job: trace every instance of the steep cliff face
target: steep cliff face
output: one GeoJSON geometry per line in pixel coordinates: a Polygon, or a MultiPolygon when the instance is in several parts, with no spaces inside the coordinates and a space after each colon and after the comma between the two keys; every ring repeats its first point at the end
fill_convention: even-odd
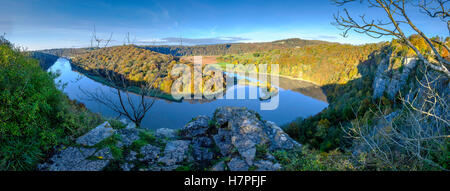
{"type": "MultiPolygon", "coordinates": [[[[354,156],[359,156],[364,153],[370,153],[376,156],[371,162],[370,168],[379,169],[387,169],[404,170],[416,169],[428,170],[432,169],[441,170],[448,170],[448,150],[449,146],[448,137],[450,133],[450,114],[448,104],[450,101],[450,81],[444,74],[427,68],[421,64],[417,64],[417,70],[414,74],[405,72],[398,76],[385,79],[378,75],[378,81],[374,81],[374,87],[383,83],[387,83],[384,89],[378,88],[374,93],[386,92],[388,96],[394,96],[399,89],[403,89],[406,93],[401,95],[402,100],[396,100],[397,105],[393,107],[390,113],[380,111],[371,119],[373,123],[367,123],[360,120],[358,125],[349,128],[358,132],[358,139],[353,140],[351,152],[354,156]],[[408,78],[407,74],[410,74],[410,80],[404,80],[408,78]],[[409,83],[408,87],[404,83],[409,83]],[[404,166],[405,162],[409,165],[404,166]]],[[[410,61],[413,59],[407,59],[405,63],[409,63],[409,70],[417,61],[410,61]]]]}
{"type": "Polygon", "coordinates": [[[394,58],[392,60],[390,56],[385,56],[378,65],[378,66],[373,84],[373,98],[376,99],[381,97],[385,92],[390,99],[394,99],[398,92],[405,86],[410,75],[417,65],[419,59],[415,58],[407,57],[401,58],[401,64],[399,67],[395,67],[396,63],[394,58]]]}

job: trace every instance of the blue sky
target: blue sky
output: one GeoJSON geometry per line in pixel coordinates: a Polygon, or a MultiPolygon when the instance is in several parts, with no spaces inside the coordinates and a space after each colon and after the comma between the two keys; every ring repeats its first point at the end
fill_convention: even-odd
{"type": "MultiPolygon", "coordinates": [[[[379,39],[373,39],[364,35],[353,33],[347,38],[340,36],[341,31],[331,24],[334,15],[340,8],[334,5],[329,0],[289,0],[279,1],[245,0],[238,1],[234,0],[220,1],[193,0],[179,1],[172,0],[156,1],[130,0],[126,1],[102,0],[0,0],[0,33],[6,33],[7,38],[18,45],[25,46],[32,50],[38,49],[72,47],[84,47],[89,46],[92,32],[95,25],[99,37],[108,38],[113,33],[113,44],[122,44],[127,32],[136,43],[147,44],[178,44],[179,37],[184,38],[184,44],[205,44],[229,42],[263,42],[289,38],[313,39],[355,44],[359,44],[390,40],[390,37],[379,39]]],[[[427,34],[432,35],[449,36],[445,24],[436,19],[431,19],[415,10],[410,10],[418,13],[410,15],[427,34]]],[[[349,8],[350,12],[356,15],[364,13],[370,16],[381,17],[385,16],[375,10],[367,9],[365,5],[354,3],[349,8]]]]}

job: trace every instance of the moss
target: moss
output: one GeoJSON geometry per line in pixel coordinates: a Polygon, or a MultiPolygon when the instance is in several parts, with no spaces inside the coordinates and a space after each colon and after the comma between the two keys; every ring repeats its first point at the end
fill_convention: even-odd
{"type": "Polygon", "coordinates": [[[220,149],[215,142],[214,140],[213,142],[213,146],[210,148],[209,148],[211,152],[215,154],[215,155],[219,155],[220,153],[220,149]]]}
{"type": "Polygon", "coordinates": [[[122,162],[117,160],[113,160],[102,170],[105,171],[122,171],[122,168],[120,167],[121,163],[122,162]]]}
{"type": "Polygon", "coordinates": [[[150,144],[157,147],[161,148],[161,149],[165,147],[166,143],[163,139],[158,138],[154,136],[153,132],[147,131],[142,131],[138,134],[140,138],[132,143],[130,147],[131,150],[138,152],[140,151],[140,148],[146,145],[150,144]]]}
{"type": "Polygon", "coordinates": [[[131,144],[130,149],[134,151],[139,152],[141,148],[142,147],[148,144],[145,140],[140,139],[135,141],[131,144]]]}
{"type": "Polygon", "coordinates": [[[354,165],[353,161],[350,160],[351,154],[342,153],[336,150],[328,152],[321,152],[316,150],[312,150],[305,146],[300,150],[289,151],[283,150],[279,150],[272,153],[273,155],[279,162],[284,168],[284,170],[291,171],[334,171],[339,170],[337,171],[359,170],[354,165]]]}
{"type": "Polygon", "coordinates": [[[227,163],[231,161],[231,157],[225,157],[224,156],[223,161],[227,163]]]}
{"type": "Polygon", "coordinates": [[[122,129],[126,128],[127,125],[118,120],[114,119],[109,119],[108,121],[112,128],[115,129],[122,129]]]}
{"type": "Polygon", "coordinates": [[[208,121],[208,125],[211,129],[212,128],[216,127],[217,123],[216,120],[212,119],[214,120],[210,120],[208,121]]]}
{"type": "Polygon", "coordinates": [[[264,145],[256,145],[256,149],[255,160],[259,160],[264,159],[268,152],[269,148],[270,147],[266,144],[262,144],[264,145]]]}
{"type": "Polygon", "coordinates": [[[111,152],[114,158],[114,159],[119,160],[123,158],[123,150],[120,148],[114,145],[112,145],[111,147],[110,145],[111,152]]]}
{"type": "Polygon", "coordinates": [[[259,113],[255,112],[256,118],[261,121],[262,119],[261,115],[259,113]]]}
{"type": "Polygon", "coordinates": [[[103,148],[115,146],[117,145],[118,141],[122,140],[121,139],[120,135],[116,134],[113,135],[105,139],[93,146],[93,148],[101,149],[103,148]]]}
{"type": "Polygon", "coordinates": [[[192,165],[183,165],[178,167],[174,170],[177,171],[192,171],[193,169],[192,170],[192,165]]]}
{"type": "Polygon", "coordinates": [[[156,137],[153,132],[149,131],[141,131],[139,135],[140,139],[148,143],[148,144],[152,144],[154,146],[161,147],[159,148],[164,148],[166,144],[166,142],[162,139],[156,137]]]}
{"type": "Polygon", "coordinates": [[[140,139],[148,143],[154,143],[157,139],[153,134],[153,133],[145,131],[141,132],[139,134],[140,139]]]}
{"type": "Polygon", "coordinates": [[[258,167],[254,165],[250,166],[248,170],[250,171],[254,171],[258,169],[258,167]]]}

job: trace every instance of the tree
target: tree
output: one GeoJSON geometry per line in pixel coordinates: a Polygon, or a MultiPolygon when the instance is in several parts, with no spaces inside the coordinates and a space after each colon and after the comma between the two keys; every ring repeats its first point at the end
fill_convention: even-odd
{"type": "MultiPolygon", "coordinates": [[[[450,50],[446,42],[441,41],[438,39],[432,40],[423,33],[414,23],[408,15],[407,6],[418,7],[424,13],[433,18],[439,18],[444,22],[446,22],[450,34],[450,24],[448,8],[447,4],[450,0],[432,0],[428,1],[424,0],[409,1],[405,0],[368,0],[366,1],[358,1],[361,3],[368,2],[368,7],[379,9],[385,12],[387,19],[379,18],[373,19],[369,19],[364,15],[360,15],[358,19],[350,15],[347,9],[343,8],[344,16],[339,13],[334,15],[335,20],[334,24],[340,29],[344,31],[342,35],[346,37],[350,31],[354,31],[358,33],[362,33],[374,38],[380,38],[384,36],[393,36],[399,39],[414,51],[418,58],[423,61],[425,65],[437,71],[443,72],[448,77],[450,77],[450,73],[448,69],[450,62],[443,57],[436,47],[437,46],[443,46],[448,52],[450,50]],[[423,54],[407,37],[404,32],[406,28],[403,26],[409,26],[422,38],[423,38],[434,54],[435,59],[427,59],[423,54]]],[[[357,2],[357,0],[333,0],[333,2],[339,6],[344,6],[352,2],[357,2]]]]}
{"type": "MultiPolygon", "coordinates": [[[[112,97],[101,90],[94,92],[92,92],[80,89],[89,99],[103,105],[119,114],[119,116],[125,116],[139,127],[146,114],[153,106],[161,91],[159,90],[162,80],[159,79],[170,63],[161,63],[157,63],[157,70],[149,77],[147,77],[145,81],[140,81],[144,79],[142,75],[136,77],[139,81],[128,80],[125,76],[114,71],[110,70],[105,67],[93,70],[97,75],[105,78],[110,83],[114,84],[115,88],[112,89],[112,93],[116,95],[117,101],[112,97]],[[134,95],[136,99],[132,100],[134,95]],[[139,87],[137,91],[135,87],[139,87]],[[131,92],[132,88],[134,92],[131,92]]],[[[92,37],[93,41],[97,42],[96,48],[106,48],[111,40],[112,34],[108,40],[103,40],[97,37],[95,28],[92,37]]],[[[126,39],[128,44],[130,42],[128,32],[126,39]]]]}
{"type": "MultiPolygon", "coordinates": [[[[141,123],[144,118],[146,114],[153,106],[158,96],[161,92],[159,89],[161,82],[158,78],[161,74],[161,70],[157,73],[153,79],[145,82],[133,82],[128,80],[122,75],[110,71],[99,69],[97,75],[102,76],[107,76],[106,79],[110,82],[116,84],[116,88],[112,88],[112,93],[118,98],[118,102],[113,99],[109,94],[106,94],[101,90],[94,92],[87,91],[80,89],[91,100],[101,104],[105,106],[119,114],[119,117],[124,116],[140,127],[141,123]],[[138,86],[140,90],[131,92],[133,86],[138,86]],[[132,94],[136,96],[137,100],[133,100],[132,94]]],[[[163,65],[168,65],[166,64],[160,64],[163,65]]]]}
{"type": "MultiPolygon", "coordinates": [[[[448,39],[432,38],[427,37],[414,23],[410,18],[407,8],[414,7],[432,18],[440,18],[447,26],[450,34],[450,26],[447,0],[417,0],[413,1],[399,0],[367,0],[360,3],[367,2],[369,7],[379,9],[384,12],[387,19],[378,18],[374,19],[367,19],[364,15],[360,15],[358,19],[353,18],[345,8],[343,17],[339,13],[333,17],[337,20],[334,24],[344,31],[342,36],[347,36],[349,31],[365,34],[374,38],[379,38],[385,36],[393,36],[397,38],[393,42],[399,41],[411,49],[425,65],[418,68],[422,76],[415,75],[417,82],[415,87],[410,87],[409,92],[403,96],[401,91],[399,97],[402,105],[386,116],[387,111],[393,109],[391,100],[382,98],[379,104],[375,105],[375,109],[367,111],[362,118],[358,117],[351,121],[350,127],[342,127],[343,131],[354,140],[354,146],[371,154],[387,168],[395,170],[402,170],[406,161],[409,169],[427,169],[431,167],[435,169],[448,170],[448,145],[450,117],[447,113],[449,100],[446,90],[439,87],[448,87],[449,69],[449,61],[445,59],[448,52],[448,39]],[[405,33],[406,27],[410,27],[417,34],[406,37],[405,33]],[[431,67],[432,71],[428,71],[431,67]]],[[[333,0],[337,5],[342,6],[357,0],[333,0]]]]}

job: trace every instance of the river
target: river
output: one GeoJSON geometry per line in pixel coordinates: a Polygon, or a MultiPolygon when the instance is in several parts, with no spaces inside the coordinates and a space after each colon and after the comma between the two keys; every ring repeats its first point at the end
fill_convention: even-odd
{"type": "MultiPolygon", "coordinates": [[[[328,106],[325,96],[320,88],[311,83],[302,81],[289,79],[281,77],[279,90],[278,94],[279,104],[278,108],[274,110],[260,110],[260,104],[264,101],[257,99],[248,99],[248,91],[259,87],[237,85],[227,89],[226,94],[232,94],[236,95],[237,90],[243,88],[247,91],[247,99],[222,99],[212,100],[208,102],[195,102],[186,100],[181,102],[173,102],[161,99],[157,99],[153,106],[146,115],[141,124],[143,128],[153,129],[164,128],[178,129],[182,127],[193,118],[199,115],[203,115],[212,116],[216,108],[222,106],[235,106],[246,107],[259,113],[263,120],[273,121],[279,125],[285,124],[299,117],[307,117],[318,113],[328,106]]],[[[48,70],[59,74],[55,81],[60,84],[60,88],[71,98],[85,104],[90,111],[98,113],[108,117],[118,117],[117,113],[101,104],[91,100],[84,92],[102,92],[117,102],[116,89],[93,80],[76,71],[72,70],[69,60],[60,57],[48,70]]],[[[139,100],[138,95],[131,95],[132,100],[139,100]]]]}

